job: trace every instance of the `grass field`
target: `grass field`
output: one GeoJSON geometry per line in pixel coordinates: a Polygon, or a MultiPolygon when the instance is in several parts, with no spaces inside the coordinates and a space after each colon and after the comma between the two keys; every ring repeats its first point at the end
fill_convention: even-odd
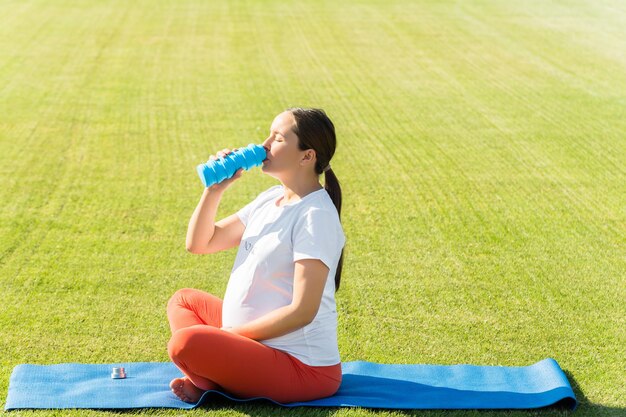
{"type": "MultiPolygon", "coordinates": [[[[343,359],[396,363],[473,364],[522,366],[553,356],[568,374],[581,404],[575,415],[626,416],[626,5],[619,1],[298,1],[0,1],[0,404],[3,408],[11,369],[21,363],[167,361],[165,303],[176,289],[193,286],[222,296],[236,251],[207,256],[189,255],[184,246],[187,223],[203,191],[194,167],[219,149],[262,142],[275,115],[290,106],[323,107],[336,124],[339,146],[332,165],[342,184],[344,200],[342,219],[347,239],[342,287],[338,294],[340,351],[343,359]]],[[[193,411],[143,410],[123,414],[158,415],[282,415],[559,416],[572,414],[563,410],[478,412],[468,411],[398,412],[354,409],[286,410],[262,402],[242,405],[219,401],[193,411]]],[[[218,217],[229,215],[276,181],[254,169],[225,193],[218,217]]],[[[36,411],[10,415],[116,415],[120,413],[89,411],[36,411]]]]}

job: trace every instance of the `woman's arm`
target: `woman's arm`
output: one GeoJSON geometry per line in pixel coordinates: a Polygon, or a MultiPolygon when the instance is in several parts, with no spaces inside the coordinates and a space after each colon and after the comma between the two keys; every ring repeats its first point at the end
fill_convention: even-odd
{"type": "Polygon", "coordinates": [[[221,193],[210,191],[207,187],[199,203],[190,220],[187,233],[186,246],[187,251],[196,254],[207,254],[229,249],[236,246],[240,243],[245,227],[236,214],[232,214],[216,223],[214,221],[221,196],[221,193]]]}
{"type": "MultiPolygon", "coordinates": [[[[186,250],[195,254],[203,254],[216,252],[234,247],[240,242],[245,227],[235,214],[232,215],[215,223],[215,219],[221,198],[225,190],[236,180],[241,177],[243,169],[239,169],[232,177],[219,183],[205,189],[200,200],[189,221],[186,239],[186,250]]],[[[215,159],[227,155],[232,151],[225,149],[217,153],[217,157],[212,155],[210,159],[215,159]]]]}
{"type": "Polygon", "coordinates": [[[281,336],[303,327],[312,322],[318,312],[329,269],[323,262],[317,259],[303,259],[295,262],[293,295],[292,304],[282,307],[244,325],[233,328],[225,328],[223,329],[255,340],[264,340],[281,336]]]}

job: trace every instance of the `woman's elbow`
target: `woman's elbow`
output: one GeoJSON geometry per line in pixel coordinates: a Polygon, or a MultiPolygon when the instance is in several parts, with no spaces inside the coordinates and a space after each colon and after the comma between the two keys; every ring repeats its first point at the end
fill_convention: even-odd
{"type": "Polygon", "coordinates": [[[318,309],[311,309],[301,308],[298,312],[298,318],[299,324],[303,327],[308,325],[312,323],[317,315],[318,309]]]}
{"type": "Polygon", "coordinates": [[[191,253],[195,253],[196,251],[195,247],[194,246],[191,242],[186,242],[186,251],[191,253]]]}
{"type": "Polygon", "coordinates": [[[187,252],[194,254],[204,254],[208,252],[196,246],[187,244],[186,247],[187,252]]]}
{"type": "Polygon", "coordinates": [[[195,246],[191,245],[186,245],[186,250],[191,253],[194,254],[200,255],[209,254],[215,253],[217,251],[209,245],[205,245],[204,247],[195,246]]]}
{"type": "Polygon", "coordinates": [[[303,323],[303,327],[308,325],[312,323],[314,320],[316,316],[316,313],[305,318],[303,323]]]}

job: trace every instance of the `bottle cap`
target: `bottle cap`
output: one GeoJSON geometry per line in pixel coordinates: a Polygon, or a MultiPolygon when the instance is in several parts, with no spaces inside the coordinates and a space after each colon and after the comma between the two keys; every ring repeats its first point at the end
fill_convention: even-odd
{"type": "Polygon", "coordinates": [[[111,378],[114,379],[125,379],[126,377],[125,369],[122,367],[115,367],[112,369],[111,378]]]}

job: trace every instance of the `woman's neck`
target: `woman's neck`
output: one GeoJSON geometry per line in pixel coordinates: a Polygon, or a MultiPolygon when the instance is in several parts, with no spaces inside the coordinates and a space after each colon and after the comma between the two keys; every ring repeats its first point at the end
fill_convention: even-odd
{"type": "Polygon", "coordinates": [[[304,182],[300,181],[286,182],[282,182],[284,190],[283,199],[282,197],[281,205],[290,203],[301,199],[308,194],[323,188],[317,179],[312,179],[314,180],[304,182]]]}

